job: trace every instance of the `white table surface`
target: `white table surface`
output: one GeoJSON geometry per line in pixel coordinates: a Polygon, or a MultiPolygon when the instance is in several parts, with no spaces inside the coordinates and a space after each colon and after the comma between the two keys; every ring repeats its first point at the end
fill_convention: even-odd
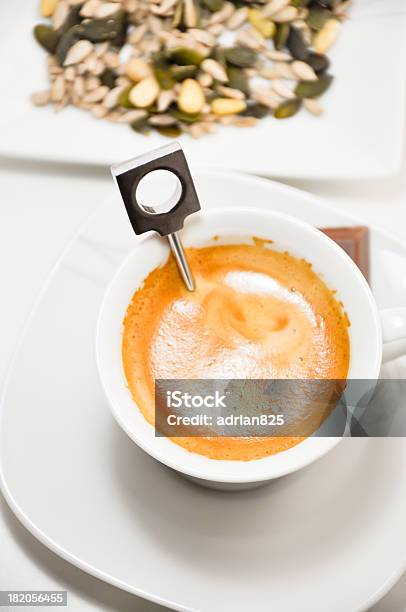
{"type": "MultiPolygon", "coordinates": [[[[0,267],[1,289],[0,314],[0,381],[3,375],[21,327],[31,308],[36,295],[57,257],[78,226],[112,194],[114,189],[108,171],[97,168],[84,168],[0,159],[0,267]]],[[[90,612],[96,610],[158,612],[161,608],[103,583],[65,562],[38,542],[21,525],[0,497],[0,590],[68,590],[69,609],[78,612],[90,612]]],[[[374,223],[406,241],[406,160],[401,172],[396,178],[364,183],[341,183],[291,182],[290,184],[324,196],[344,210],[362,217],[366,223],[374,223]]],[[[373,608],[373,612],[406,612],[406,574],[386,597],[373,608]]]]}

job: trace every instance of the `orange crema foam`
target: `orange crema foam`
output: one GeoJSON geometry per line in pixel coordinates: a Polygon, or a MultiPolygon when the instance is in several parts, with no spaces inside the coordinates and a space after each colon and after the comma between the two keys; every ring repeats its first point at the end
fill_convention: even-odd
{"type": "MultiPolygon", "coordinates": [[[[154,425],[154,379],[256,378],[261,379],[345,379],[348,373],[350,350],[347,317],[333,293],[314,272],[307,261],[273,250],[266,242],[256,239],[254,244],[240,244],[187,249],[187,256],[195,277],[197,290],[191,294],[185,289],[172,256],[163,267],[154,270],[134,296],[125,316],[122,352],[125,375],[133,397],[147,421],[154,425]]],[[[191,437],[171,439],[190,451],[216,459],[249,460],[261,458],[288,449],[304,439],[296,437],[233,437],[191,437]]]]}

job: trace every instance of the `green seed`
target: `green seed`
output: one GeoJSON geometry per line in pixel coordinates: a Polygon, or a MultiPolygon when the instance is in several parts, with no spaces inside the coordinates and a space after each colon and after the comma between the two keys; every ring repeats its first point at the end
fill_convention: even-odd
{"type": "Polygon", "coordinates": [[[313,69],[318,75],[324,72],[328,69],[330,65],[330,61],[325,55],[313,52],[308,55],[307,62],[313,69]]]}
{"type": "Polygon", "coordinates": [[[286,44],[291,54],[294,58],[302,61],[306,61],[309,53],[307,45],[302,34],[299,29],[292,26],[290,29],[286,44]]]}
{"type": "Polygon", "coordinates": [[[299,110],[302,102],[299,98],[294,100],[288,100],[280,104],[279,107],[275,110],[274,114],[275,118],[282,119],[288,118],[294,116],[299,110]]]}
{"type": "Polygon", "coordinates": [[[57,31],[61,36],[67,32],[73,27],[80,24],[82,20],[80,13],[82,6],[78,5],[71,8],[64,22],[57,31]]]}
{"type": "Polygon", "coordinates": [[[270,111],[269,107],[267,107],[259,103],[248,103],[246,110],[242,113],[242,115],[247,116],[254,117],[258,119],[261,119],[268,115],[270,111]]]}
{"type": "Polygon", "coordinates": [[[229,87],[242,91],[244,94],[248,96],[250,92],[249,84],[249,80],[244,70],[240,68],[233,66],[227,66],[226,70],[229,81],[228,83],[229,87]]]}
{"type": "Polygon", "coordinates": [[[110,88],[111,89],[115,87],[115,83],[117,76],[114,70],[109,68],[107,68],[102,74],[100,78],[101,82],[101,84],[110,88]]]}
{"type": "Polygon", "coordinates": [[[316,5],[311,7],[307,19],[307,23],[311,29],[316,30],[314,31],[319,31],[332,16],[331,11],[326,8],[321,7],[316,5]]]}
{"type": "Polygon", "coordinates": [[[179,137],[182,133],[181,127],[177,126],[155,126],[155,129],[162,135],[171,138],[175,138],[179,137]]]}
{"type": "Polygon", "coordinates": [[[224,5],[225,1],[226,0],[202,0],[204,6],[210,11],[214,13],[222,9],[224,5]]]}
{"type": "Polygon", "coordinates": [[[172,106],[174,107],[170,107],[168,111],[170,115],[171,115],[179,121],[180,121],[187,124],[191,124],[199,120],[200,116],[199,114],[189,114],[179,110],[176,106],[172,106]]]}
{"type": "Polygon", "coordinates": [[[104,19],[93,19],[81,25],[82,31],[82,38],[95,43],[107,41],[111,41],[113,46],[121,47],[124,44],[125,40],[127,25],[125,13],[120,10],[113,15],[104,19]]]}
{"type": "Polygon", "coordinates": [[[73,45],[81,39],[81,25],[76,25],[71,28],[66,32],[62,35],[58,43],[55,51],[55,55],[58,61],[60,66],[62,66],[66,58],[68,52],[73,45]]]}
{"type": "Polygon", "coordinates": [[[274,44],[276,50],[280,50],[284,48],[286,44],[289,35],[290,27],[288,23],[277,24],[276,32],[274,38],[274,44]]]}
{"type": "Polygon", "coordinates": [[[253,51],[249,49],[242,47],[232,47],[224,49],[224,54],[227,61],[231,64],[238,67],[247,67],[251,66],[255,63],[257,58],[257,54],[253,51]]]}
{"type": "Polygon", "coordinates": [[[121,92],[118,98],[118,105],[124,108],[130,109],[134,108],[134,107],[130,100],[129,95],[134,86],[133,84],[130,84],[121,92]]]}
{"type": "Polygon", "coordinates": [[[191,65],[187,65],[181,66],[177,65],[173,65],[170,69],[170,73],[174,80],[178,82],[182,81],[187,78],[191,78],[195,77],[197,70],[197,66],[191,65]]]}
{"type": "Polygon", "coordinates": [[[58,44],[60,37],[59,35],[53,28],[46,25],[41,24],[34,27],[34,36],[38,43],[47,51],[52,54],[54,53],[58,44]]]}
{"type": "Polygon", "coordinates": [[[322,74],[317,81],[302,81],[297,84],[295,91],[295,95],[299,98],[313,98],[321,96],[329,87],[333,80],[333,76],[329,74],[322,74]]]}
{"type": "Polygon", "coordinates": [[[131,129],[136,132],[144,135],[148,135],[150,132],[150,127],[148,123],[148,119],[147,117],[143,117],[134,121],[130,124],[131,129]]]}
{"type": "Polygon", "coordinates": [[[193,49],[185,47],[174,48],[170,53],[170,60],[178,65],[187,66],[189,65],[200,66],[204,58],[200,53],[193,49]]]}

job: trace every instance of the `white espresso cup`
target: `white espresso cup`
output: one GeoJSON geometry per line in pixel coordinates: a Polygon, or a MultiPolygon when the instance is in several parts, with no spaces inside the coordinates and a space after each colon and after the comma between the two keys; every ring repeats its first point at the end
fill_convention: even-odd
{"type": "MultiPolygon", "coordinates": [[[[268,457],[250,461],[215,460],[189,451],[164,437],[157,437],[153,426],[147,422],[132,397],[127,385],[122,362],[122,344],[123,322],[127,308],[135,291],[140,288],[149,273],[166,261],[169,251],[166,242],[151,234],[142,238],[117,271],[105,294],[99,315],[96,343],[97,362],[101,380],[114,417],[133,441],[154,458],[189,478],[209,487],[224,489],[237,489],[250,488],[301,469],[321,457],[338,444],[340,437],[310,437],[292,448],[268,457]]],[[[185,246],[203,247],[212,245],[251,243],[253,236],[273,241],[272,249],[289,252],[293,256],[306,259],[329,288],[336,290],[336,298],[342,302],[350,321],[350,359],[348,379],[377,379],[383,359],[393,358],[406,352],[406,308],[397,308],[379,312],[368,284],[356,265],[343,250],[322,232],[295,218],[263,209],[247,208],[220,208],[199,213],[187,219],[181,236],[185,246]]]]}

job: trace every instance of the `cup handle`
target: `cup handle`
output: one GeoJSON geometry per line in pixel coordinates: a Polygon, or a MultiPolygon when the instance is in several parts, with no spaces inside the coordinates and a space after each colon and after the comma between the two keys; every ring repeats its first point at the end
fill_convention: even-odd
{"type": "Polygon", "coordinates": [[[406,354],[406,307],[399,307],[395,308],[385,309],[380,311],[381,324],[382,328],[383,348],[383,361],[384,363],[406,354]]]}

